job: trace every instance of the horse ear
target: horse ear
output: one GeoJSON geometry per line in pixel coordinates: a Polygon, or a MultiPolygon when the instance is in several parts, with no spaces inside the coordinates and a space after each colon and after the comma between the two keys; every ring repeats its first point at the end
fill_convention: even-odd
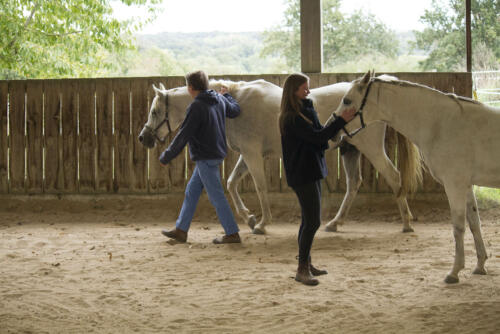
{"type": "Polygon", "coordinates": [[[161,90],[166,90],[165,85],[164,87],[163,83],[160,83],[160,86],[161,90]]]}
{"type": "Polygon", "coordinates": [[[154,84],[152,84],[153,90],[154,90],[156,95],[159,96],[161,95],[161,89],[157,88],[154,84]]]}
{"type": "Polygon", "coordinates": [[[362,84],[367,84],[369,82],[371,73],[369,69],[368,71],[364,76],[361,81],[362,84]]]}

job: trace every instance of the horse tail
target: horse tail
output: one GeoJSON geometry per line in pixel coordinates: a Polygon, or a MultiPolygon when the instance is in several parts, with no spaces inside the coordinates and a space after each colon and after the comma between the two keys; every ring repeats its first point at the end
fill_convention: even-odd
{"type": "Polygon", "coordinates": [[[399,132],[397,132],[397,157],[401,180],[401,188],[398,196],[404,196],[409,193],[413,193],[417,191],[418,186],[422,183],[422,159],[419,150],[416,145],[415,145],[399,132]]]}

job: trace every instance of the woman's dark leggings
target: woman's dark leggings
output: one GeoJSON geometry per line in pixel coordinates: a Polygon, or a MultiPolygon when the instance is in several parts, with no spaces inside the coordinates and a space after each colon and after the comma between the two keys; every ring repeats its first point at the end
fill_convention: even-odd
{"type": "Polygon", "coordinates": [[[302,222],[300,226],[298,235],[299,253],[299,263],[305,264],[310,258],[310,252],[315,234],[321,223],[321,182],[322,181],[318,180],[313,182],[293,188],[298,198],[301,208],[302,218],[302,222]]]}

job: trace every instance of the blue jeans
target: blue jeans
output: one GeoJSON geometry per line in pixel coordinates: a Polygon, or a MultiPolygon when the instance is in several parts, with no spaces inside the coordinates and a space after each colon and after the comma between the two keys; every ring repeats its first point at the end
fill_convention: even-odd
{"type": "Polygon", "coordinates": [[[228,202],[225,196],[220,177],[219,166],[222,162],[222,159],[215,160],[199,160],[195,162],[196,166],[186,188],[184,201],[178,218],[176,224],[176,228],[186,232],[188,231],[198,202],[203,189],[206,189],[211,204],[215,207],[217,215],[227,236],[238,232],[239,230],[228,202]]]}

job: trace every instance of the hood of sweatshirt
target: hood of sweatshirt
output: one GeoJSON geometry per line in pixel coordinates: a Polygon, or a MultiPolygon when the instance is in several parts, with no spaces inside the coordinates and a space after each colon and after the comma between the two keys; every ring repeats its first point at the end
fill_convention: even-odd
{"type": "Polygon", "coordinates": [[[202,91],[196,96],[196,100],[199,100],[211,105],[217,104],[219,100],[218,93],[213,90],[205,90],[207,91],[202,91]]]}

